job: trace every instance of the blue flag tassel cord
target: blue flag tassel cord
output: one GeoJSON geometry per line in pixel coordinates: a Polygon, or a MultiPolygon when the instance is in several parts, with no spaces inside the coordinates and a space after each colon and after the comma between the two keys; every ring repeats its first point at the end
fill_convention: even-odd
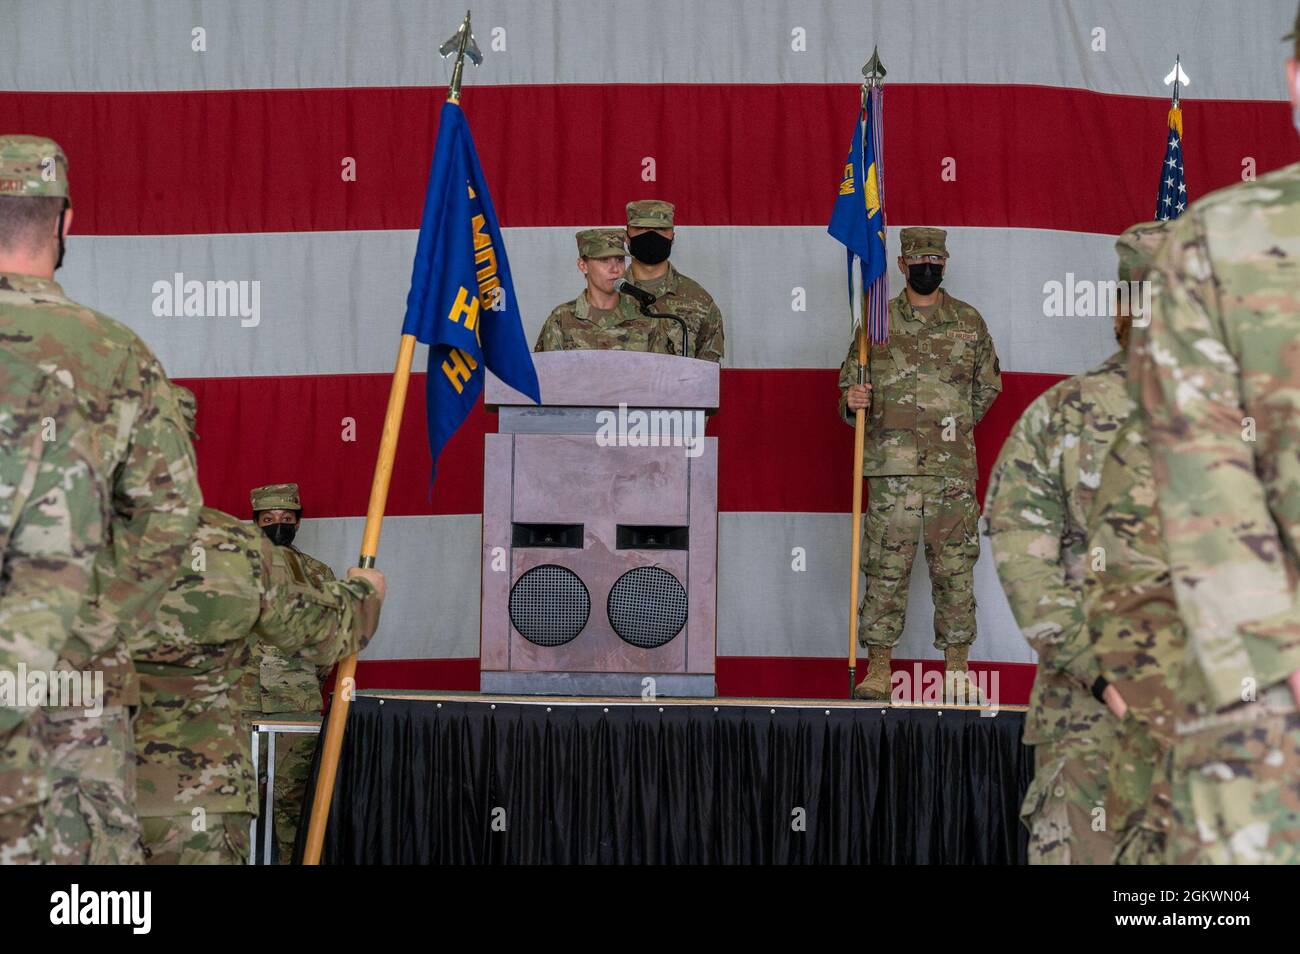
{"type": "MultiPolygon", "coordinates": [[[[430,345],[426,384],[428,434],[434,470],[442,449],[481,398],[487,369],[540,404],[539,385],[522,325],[503,239],[465,116],[458,103],[456,81],[443,106],[417,246],[399,350],[372,486],[361,552],[360,566],[374,566],[416,341],[430,345]]],[[[355,685],[356,655],[340,661],[326,728],[303,863],[319,864],[350,698],[355,685]]]]}

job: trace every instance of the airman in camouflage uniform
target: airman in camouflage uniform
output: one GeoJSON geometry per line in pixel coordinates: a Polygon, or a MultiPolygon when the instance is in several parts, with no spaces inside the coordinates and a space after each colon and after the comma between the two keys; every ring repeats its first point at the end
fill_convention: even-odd
{"type": "Polygon", "coordinates": [[[1167,858],[1168,834],[1172,819],[1171,756],[1175,723],[1187,713],[1175,690],[1185,642],[1165,559],[1148,447],[1139,414],[1133,414],[1120,430],[1105,462],[1092,513],[1093,531],[1089,539],[1084,609],[1099,675],[1092,694],[1103,701],[1106,687],[1112,687],[1120,699],[1118,724],[1109,751],[1104,754],[1108,767],[1105,816],[1116,841],[1114,862],[1125,864],[1164,864],[1167,858]]]}
{"type": "Polygon", "coordinates": [[[82,416],[92,425],[96,471],[106,480],[105,544],[94,562],[93,587],[59,652],[61,669],[102,672],[105,688],[102,713],[93,716],[78,708],[49,708],[43,714],[42,737],[51,784],[45,827],[55,862],[128,862],[140,860],[129,708],[138,704],[138,687],[125,642],[131,631],[151,619],[168,581],[173,578],[195,528],[202,503],[192,447],[170,385],[159,362],[141,340],[126,327],[67,298],[52,276],[62,257],[63,238],[72,215],[68,194],[66,157],[54,141],[32,136],[0,136],[0,261],[0,337],[10,354],[43,368],[75,392],[82,416]]]}
{"type": "MultiPolygon", "coordinates": [[[[889,342],[870,347],[865,384],[860,386],[856,344],[852,345],[839,373],[841,419],[853,425],[855,401],[868,412],[863,469],[869,488],[861,566],[867,580],[860,610],[859,643],[869,649],[869,671],[854,693],[857,698],[889,700],[891,653],[903,630],[909,580],[919,536],[923,536],[935,607],[935,646],[944,652],[947,670],[965,679],[968,651],[976,635],[973,569],[979,553],[974,430],[1001,390],[1000,368],[992,339],[977,309],[937,288],[948,257],[945,231],[934,228],[902,229],[900,265],[910,284],[889,303],[889,342]],[[922,294],[911,284],[925,281],[916,270],[927,271],[929,283],[922,294]]],[[[965,698],[975,699],[973,685],[965,698]]]]}
{"type": "MultiPolygon", "coordinates": [[[[28,698],[25,682],[19,680],[20,665],[29,673],[53,671],[70,627],[91,588],[91,565],[102,546],[108,503],[103,494],[107,481],[97,472],[98,456],[93,446],[93,428],[83,419],[75,394],[51,374],[0,349],[0,673],[14,682],[12,699],[0,692],[0,864],[49,862],[50,858],[44,818],[50,793],[47,766],[50,757],[43,744],[43,709],[28,698]]],[[[86,700],[58,700],[62,705],[86,700]]]]}
{"type": "MultiPolygon", "coordinates": [[[[1213,863],[1300,863],[1300,612],[1296,603],[1300,538],[1300,240],[1300,163],[1202,197],[1175,222],[1153,268],[1154,309],[1145,347],[1134,351],[1132,369],[1148,424],[1164,541],[1188,646],[1177,689],[1196,714],[1176,726],[1172,858],[1213,863]]],[[[1288,63],[1292,105],[1300,105],[1300,80],[1294,59],[1288,63]]]]}
{"type": "MultiPolygon", "coordinates": [[[[658,298],[650,311],[674,315],[682,319],[688,330],[688,356],[720,363],[725,351],[722,315],[713,298],[699,283],[677,271],[669,260],[675,233],[673,204],[663,200],[648,199],[629,202],[626,207],[627,234],[633,261],[625,279],[658,298]]],[[[667,321],[672,353],[681,353],[680,329],[675,322],[667,321]]]]}
{"type": "Polygon", "coordinates": [[[578,267],[585,277],[587,287],[575,300],[557,306],[547,318],[535,344],[535,352],[566,350],[626,350],[672,353],[672,346],[664,326],[666,320],[642,315],[633,299],[616,291],[617,285],[623,280],[627,253],[624,232],[620,229],[591,229],[577,232],[578,267]]]}
{"type": "MultiPolygon", "coordinates": [[[[1108,768],[1105,820],[1116,841],[1114,861],[1125,864],[1164,864],[1171,813],[1170,750],[1181,707],[1173,690],[1184,641],[1161,539],[1151,462],[1139,410],[1136,406],[1111,443],[1090,512],[1084,584],[1084,616],[1099,675],[1092,688],[1095,699],[1108,703],[1116,720],[1112,746],[1104,755],[1108,768]]],[[[1165,222],[1151,222],[1128,229],[1116,245],[1121,258],[1120,280],[1141,283],[1165,235],[1165,222]]],[[[1133,331],[1132,347],[1140,347],[1145,319],[1133,331]]]]}
{"type": "MultiPolygon", "coordinates": [[[[378,571],[353,569],[349,580],[320,582],[293,571],[294,549],[275,546],[267,536],[230,515],[205,507],[185,566],[163,600],[154,623],[132,640],[132,651],[140,675],[142,707],[135,725],[135,746],[145,855],[150,864],[247,862],[249,827],[257,807],[248,728],[241,714],[241,680],[256,646],[266,646],[308,665],[331,666],[339,657],[360,651],[373,634],[383,596],[383,577],[378,571]]],[[[182,406],[193,406],[191,395],[182,397],[182,406]]]]}
{"type": "MultiPolygon", "coordinates": [[[[260,640],[253,647],[251,663],[245,672],[243,702],[244,711],[261,716],[320,713],[323,687],[332,665],[318,665],[303,656],[284,652],[260,640]]],[[[279,555],[297,581],[320,589],[336,579],[331,567],[291,545],[303,512],[297,483],[264,485],[250,492],[255,524],[279,549],[279,555]]],[[[281,863],[290,863],[317,736],[291,733],[276,740],[276,794],[272,821],[281,863]]]]}
{"type": "MultiPolygon", "coordinates": [[[[1108,771],[1117,721],[1093,692],[1099,673],[1085,624],[1084,580],[1092,555],[1088,547],[1091,516],[1102,469],[1115,437],[1135,409],[1126,383],[1126,345],[1131,319],[1127,309],[1119,308],[1114,321],[1120,349],[1095,368],[1054,385],[1028,407],[1005,442],[991,475],[984,514],[997,570],[1014,616],[1039,659],[1022,740],[1035,748],[1035,777],[1020,812],[1030,832],[1030,863],[1105,864],[1112,860],[1116,840],[1105,811],[1108,771]]],[[[1121,261],[1120,279],[1128,281],[1128,267],[1121,261]]]]}

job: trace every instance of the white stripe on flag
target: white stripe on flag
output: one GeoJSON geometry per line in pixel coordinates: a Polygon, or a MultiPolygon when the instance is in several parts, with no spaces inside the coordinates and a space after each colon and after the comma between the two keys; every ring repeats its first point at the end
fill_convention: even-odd
{"type": "MultiPolygon", "coordinates": [[[[130,325],[154,348],[173,377],[199,377],[390,372],[394,341],[402,323],[417,232],[413,230],[154,236],[73,236],[61,279],[69,295],[130,325]],[[258,281],[259,323],[237,317],[154,317],[153,306],[160,293],[166,302],[178,272],[185,281],[258,281]]],[[[844,249],[820,227],[683,227],[679,231],[672,261],[713,293],[724,315],[729,368],[838,368],[852,339],[843,322],[845,304],[844,249]],[[807,311],[793,310],[803,296],[807,311]]],[[[981,311],[993,335],[1004,370],[1074,374],[1096,364],[1114,349],[1109,317],[1044,317],[1044,282],[1078,278],[1115,280],[1116,260],[1111,236],[1043,230],[952,228],[948,240],[951,259],[944,287],[981,311]]],[[[572,227],[504,229],[504,237],[530,343],[553,306],[575,297],[584,286],[575,265],[572,227]]],[[[899,225],[889,229],[890,293],[900,290],[903,277],[896,267],[899,225]]]]}
{"type": "MultiPolygon", "coordinates": [[[[863,62],[877,43],[891,83],[1014,84],[1080,88],[1109,93],[1162,97],[1168,94],[1159,82],[1176,50],[1194,76],[1196,98],[1285,100],[1280,37],[1295,17],[1294,0],[1189,4],[1180,0],[1072,0],[1068,3],[1014,0],[983,4],[960,0],[873,1],[827,0],[814,4],[620,0],[522,3],[482,0],[474,6],[474,29],[486,61],[481,68],[467,68],[466,86],[571,83],[692,83],[737,84],[858,83],[863,62]]],[[[437,56],[436,47],[460,24],[466,5],[458,0],[277,0],[229,0],[223,3],[158,3],[153,0],[7,0],[0,8],[0,88],[32,91],[136,91],[447,85],[452,65],[437,56]],[[203,51],[194,50],[201,29],[203,51]]]]}
{"type": "MultiPolygon", "coordinates": [[[[845,514],[722,513],[719,528],[718,652],[730,656],[840,657],[845,653],[844,636],[848,614],[849,515],[845,514]],[[804,548],[807,570],[797,572],[791,564],[793,547],[804,548]]],[[[377,635],[363,654],[363,659],[462,658],[479,656],[481,518],[475,515],[427,517],[390,517],[385,520],[378,564],[389,578],[389,593],[377,635]]],[[[979,634],[971,652],[973,659],[1031,663],[1035,658],[1013,621],[986,545],[975,570],[979,634]]],[[[365,518],[304,519],[298,542],[303,549],[342,572],[356,560],[365,518]]],[[[914,567],[904,634],[896,654],[903,658],[931,658],[939,655],[933,646],[933,613],[922,549],[914,567]]]]}

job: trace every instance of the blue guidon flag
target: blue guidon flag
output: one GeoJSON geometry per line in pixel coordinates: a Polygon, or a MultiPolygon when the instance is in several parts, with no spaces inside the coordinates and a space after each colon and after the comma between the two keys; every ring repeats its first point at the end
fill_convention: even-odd
{"type": "Polygon", "coordinates": [[[402,331],[430,346],[426,387],[429,443],[435,471],[441,450],[475,405],[484,388],[485,367],[518,391],[540,403],[539,383],[524,332],[501,233],[466,119],[459,105],[448,101],[442,109],[402,331]]]}
{"type": "Polygon", "coordinates": [[[847,248],[849,306],[852,327],[865,316],[869,339],[875,344],[889,341],[883,175],[883,90],[874,85],[869,91],[856,119],[839,190],[828,227],[828,233],[847,248]],[[855,258],[859,262],[865,305],[862,316],[855,302],[853,267],[855,258]]]}

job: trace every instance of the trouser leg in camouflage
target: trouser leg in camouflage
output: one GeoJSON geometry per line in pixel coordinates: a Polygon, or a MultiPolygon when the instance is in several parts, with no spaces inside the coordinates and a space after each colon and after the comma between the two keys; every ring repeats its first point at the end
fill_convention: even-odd
{"type": "MultiPolygon", "coordinates": [[[[1035,746],[1035,775],[1021,808],[1021,819],[1029,830],[1028,860],[1030,864],[1110,864],[1113,856],[1116,840],[1107,827],[1105,808],[1107,765],[1104,755],[1107,740],[1090,738],[1035,746]]],[[[1105,735],[1104,722],[1093,728],[1105,735]]]]}
{"type": "Polygon", "coordinates": [[[909,476],[870,478],[861,565],[866,578],[859,619],[859,642],[863,645],[895,646],[904,627],[910,576],[919,540],[923,538],[935,609],[935,646],[941,650],[949,646],[968,645],[976,638],[973,569],[979,554],[978,527],[979,512],[973,480],[948,477],[909,476]]]}
{"type": "Polygon", "coordinates": [[[1182,864],[1300,864],[1300,712],[1266,714],[1243,723],[1205,728],[1179,738],[1174,745],[1174,815],[1170,841],[1170,861],[1182,864]]]}
{"type": "Polygon", "coordinates": [[[1115,865],[1163,865],[1168,863],[1168,848],[1167,833],[1138,825],[1127,829],[1118,836],[1114,859],[1115,865]]]}
{"type": "Polygon", "coordinates": [[[48,840],[44,824],[44,804],[22,806],[8,811],[0,812],[0,865],[40,864],[49,863],[48,840]]]}
{"type": "Polygon", "coordinates": [[[46,709],[46,743],[51,759],[51,797],[46,804],[45,825],[51,844],[52,859],[55,863],[134,864],[142,863],[139,820],[136,814],[134,745],[130,714],[125,706],[105,706],[100,716],[88,716],[80,709],[46,709]]]}
{"type": "Polygon", "coordinates": [[[45,767],[46,756],[42,740],[43,711],[38,709],[28,715],[26,720],[0,735],[0,865],[49,863],[49,845],[44,822],[45,805],[50,794],[45,767]]]}
{"type": "Polygon", "coordinates": [[[1167,838],[1172,816],[1169,776],[1170,756],[1167,745],[1156,738],[1130,709],[1123,720],[1118,722],[1110,749],[1106,756],[1108,767],[1106,802],[1106,817],[1116,836],[1115,864],[1164,864],[1168,845],[1167,838]]]}
{"type": "Polygon", "coordinates": [[[279,864],[291,864],[292,858],[317,736],[309,734],[284,734],[277,738],[275,789],[275,801],[273,820],[279,864]]]}
{"type": "Polygon", "coordinates": [[[143,818],[142,825],[145,860],[147,864],[163,865],[192,864],[230,865],[247,864],[249,853],[249,828],[254,816],[250,813],[208,813],[199,821],[193,814],[143,818]]]}

